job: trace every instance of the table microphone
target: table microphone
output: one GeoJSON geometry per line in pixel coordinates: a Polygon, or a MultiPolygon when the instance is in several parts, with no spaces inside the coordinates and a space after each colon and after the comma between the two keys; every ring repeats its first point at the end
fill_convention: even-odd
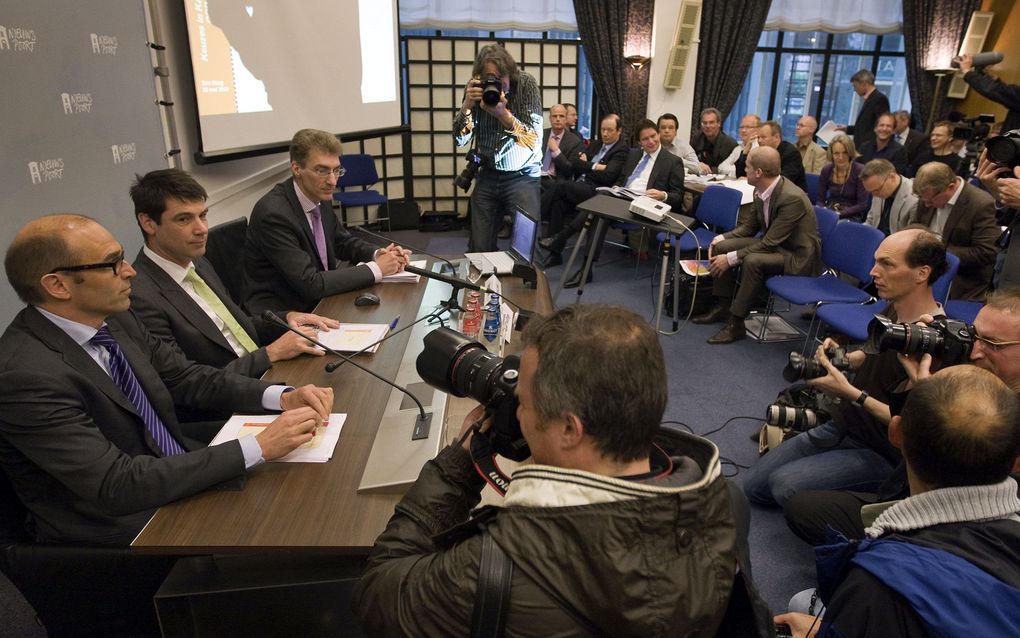
{"type": "Polygon", "coordinates": [[[278,325],[298,335],[329,353],[338,357],[398,390],[413,400],[419,410],[419,414],[416,418],[412,435],[412,440],[427,439],[432,417],[432,413],[426,413],[420,400],[406,389],[394,383],[371,370],[354,361],[349,357],[333,349],[292,327],[270,310],[266,310],[261,315],[264,320],[278,325]]]}
{"type": "MultiPolygon", "coordinates": [[[[395,331],[390,332],[382,338],[351,354],[352,357],[365,352],[379,344],[411,328],[417,324],[427,319],[434,318],[440,318],[440,315],[448,309],[441,308],[413,321],[406,326],[395,331]]],[[[328,373],[332,373],[346,362],[344,359],[326,364],[324,369],[328,373]]]]}
{"type": "Polygon", "coordinates": [[[395,244],[410,249],[414,253],[419,253],[443,262],[449,266],[452,272],[457,272],[457,269],[452,262],[445,258],[428,252],[419,248],[403,242],[399,242],[380,234],[368,230],[361,226],[354,226],[353,228],[378,240],[384,241],[388,244],[395,244]]]}

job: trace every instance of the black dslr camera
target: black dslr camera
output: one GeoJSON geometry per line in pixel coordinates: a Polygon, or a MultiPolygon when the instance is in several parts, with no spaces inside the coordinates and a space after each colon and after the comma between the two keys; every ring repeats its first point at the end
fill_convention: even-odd
{"type": "Polygon", "coordinates": [[[482,96],[482,101],[489,106],[494,106],[500,102],[503,87],[501,79],[494,75],[488,75],[481,80],[482,96]]]}
{"type": "Polygon", "coordinates": [[[480,168],[486,166],[491,162],[491,156],[476,149],[474,149],[468,151],[465,157],[467,164],[460,174],[454,179],[454,184],[467,193],[480,168]]]}
{"type": "Polygon", "coordinates": [[[1020,164],[1020,129],[1015,129],[988,139],[985,144],[986,154],[987,159],[997,165],[1014,169],[1020,164]]]}
{"type": "Polygon", "coordinates": [[[416,361],[417,374],[429,385],[458,397],[468,396],[483,404],[492,417],[492,427],[484,434],[476,434],[473,440],[486,439],[493,452],[513,461],[522,461],[530,456],[530,450],[522,434],[516,414],[518,403],[516,388],[519,375],[519,356],[513,355],[503,358],[487,351],[483,345],[450,328],[440,327],[424,337],[424,347],[416,361]]]}
{"type": "MultiPolygon", "coordinates": [[[[827,371],[823,365],[813,357],[807,358],[796,352],[790,352],[787,366],[782,373],[785,380],[792,382],[823,377],[827,375],[827,371]]],[[[844,373],[851,370],[850,362],[844,349],[837,347],[830,347],[825,352],[833,366],[844,373]]]]}
{"type": "Polygon", "coordinates": [[[940,361],[943,367],[967,362],[975,339],[973,327],[961,322],[944,318],[935,319],[929,326],[907,323],[895,323],[877,314],[868,325],[869,342],[882,351],[893,350],[906,354],[929,354],[940,361]]]}

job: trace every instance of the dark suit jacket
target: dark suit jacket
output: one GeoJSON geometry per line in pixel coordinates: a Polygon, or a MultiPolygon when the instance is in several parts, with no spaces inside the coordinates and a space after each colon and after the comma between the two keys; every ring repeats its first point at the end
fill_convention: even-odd
{"type": "Polygon", "coordinates": [[[294,190],[293,177],[275,186],[257,202],[250,217],[244,250],[245,280],[245,306],[252,314],[261,315],[262,311],[286,309],[308,312],[324,297],[369,286],[375,283],[373,274],[367,265],[340,268],[340,260],[355,264],[372,260],[376,247],[354,237],[343,228],[328,202],[320,202],[321,218],[326,241],[328,270],[324,270],[316,249],[311,230],[294,190]]]}
{"type": "Polygon", "coordinates": [[[759,241],[737,250],[737,257],[741,262],[751,253],[776,252],[784,254],[784,275],[815,275],[821,272],[821,249],[816,217],[807,195],[784,177],[780,177],[781,183],[776,185],[770,198],[769,224],[766,228],[762,200],[754,198],[754,215],[741,216],[740,225],[723,235],[727,238],[752,238],[760,232],[764,231],[759,241]]]}
{"type": "Polygon", "coordinates": [[[803,191],[807,191],[806,178],[802,158],[795,145],[784,140],[780,142],[777,149],[781,158],[781,175],[785,177],[792,182],[803,191]]]}
{"type": "Polygon", "coordinates": [[[717,173],[718,165],[728,158],[729,155],[738,144],[736,140],[721,131],[713,143],[708,142],[704,135],[701,131],[697,131],[691,138],[691,145],[697,154],[700,161],[708,165],[711,169],[713,173],[717,173]]]}
{"type": "Polygon", "coordinates": [[[245,473],[242,450],[236,441],[205,449],[183,436],[174,412],[174,405],[230,406],[240,412],[259,412],[266,383],[187,361],[179,350],[148,334],[139,319],[130,311],[111,317],[107,322],[150,401],[167,428],[190,453],[163,458],[132,403],[82,347],[32,306],[21,311],[0,338],[0,463],[30,514],[30,531],[39,542],[81,542],[128,545],[158,507],[245,473]]]}
{"type": "Polygon", "coordinates": [[[911,128],[907,130],[907,136],[906,143],[902,144],[906,150],[907,160],[907,164],[914,164],[916,159],[925,148],[929,148],[929,139],[921,132],[911,128]]]}
{"type": "MultiPolygon", "coordinates": [[[[559,144],[560,154],[552,159],[556,169],[555,179],[570,179],[573,175],[573,162],[584,149],[583,142],[577,134],[568,129],[564,131],[559,144]]],[[[551,132],[551,128],[545,128],[543,135],[542,155],[544,156],[548,143],[551,132]]]]}
{"type": "Polygon", "coordinates": [[[848,128],[848,133],[852,134],[856,146],[859,150],[864,143],[875,139],[874,129],[880,114],[890,111],[890,105],[887,96],[876,89],[868,97],[863,103],[853,126],[848,128]]]}
{"type": "MultiPolygon", "coordinates": [[[[654,162],[648,181],[646,189],[657,189],[667,193],[666,201],[675,212],[682,212],[683,208],[684,182],[684,168],[682,160],[660,147],[660,151],[654,162]]],[[[616,184],[623,187],[645,153],[642,149],[637,149],[630,152],[618,178],[616,184]]]]}
{"type": "Polygon", "coordinates": [[[622,139],[618,140],[597,163],[605,166],[604,170],[594,171],[591,159],[595,157],[602,148],[603,144],[601,140],[592,141],[588,149],[584,153],[587,159],[583,160],[576,156],[573,161],[573,175],[577,177],[584,175],[586,181],[596,186],[610,186],[616,183],[629,154],[630,150],[622,139]]]}
{"type": "MultiPolygon", "coordinates": [[[[239,358],[222,333],[196,302],[166,272],[139,250],[133,265],[138,274],[132,281],[131,308],[142,320],[150,333],[168,342],[175,342],[188,358],[198,363],[226,369],[254,378],[260,377],[271,365],[264,346],[239,358]]],[[[241,326],[256,343],[268,343],[282,334],[282,330],[258,317],[249,316],[232,301],[211,263],[202,256],[194,260],[195,270],[217,295],[241,326]]]]}
{"type": "MultiPolygon", "coordinates": [[[[959,269],[950,289],[950,299],[962,299],[983,300],[991,279],[997,252],[997,240],[1001,232],[995,220],[994,200],[990,194],[964,181],[963,191],[952,208],[943,228],[942,237],[948,249],[960,259],[959,269]]],[[[935,214],[935,210],[919,202],[910,222],[929,226],[935,214]]]]}
{"type": "Polygon", "coordinates": [[[873,159],[885,159],[891,162],[901,175],[906,175],[908,171],[906,149],[893,139],[890,141],[884,149],[877,150],[876,140],[873,138],[857,148],[859,155],[854,161],[864,164],[873,159]]]}

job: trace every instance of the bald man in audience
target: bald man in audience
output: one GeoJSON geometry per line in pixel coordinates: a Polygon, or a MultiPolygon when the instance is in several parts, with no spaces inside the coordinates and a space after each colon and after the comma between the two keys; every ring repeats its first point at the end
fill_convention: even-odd
{"type": "Polygon", "coordinates": [[[809,115],[805,115],[798,119],[795,130],[797,141],[795,145],[800,154],[805,173],[819,173],[828,162],[827,153],[814,140],[814,135],[818,127],[817,119],[809,115]]]}

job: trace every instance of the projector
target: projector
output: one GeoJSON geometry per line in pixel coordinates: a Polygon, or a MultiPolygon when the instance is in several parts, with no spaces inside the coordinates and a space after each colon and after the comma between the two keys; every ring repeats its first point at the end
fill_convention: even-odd
{"type": "Polygon", "coordinates": [[[671,211],[671,207],[668,203],[656,200],[647,196],[642,196],[633,200],[629,207],[630,212],[657,223],[661,222],[667,213],[671,211]]]}

